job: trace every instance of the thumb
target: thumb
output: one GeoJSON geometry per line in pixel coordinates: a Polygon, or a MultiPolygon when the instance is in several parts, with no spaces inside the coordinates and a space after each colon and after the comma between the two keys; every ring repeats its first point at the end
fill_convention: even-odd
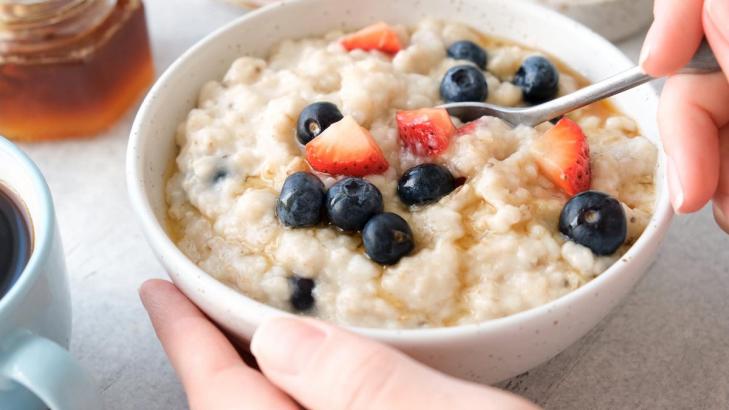
{"type": "Polygon", "coordinates": [[[270,380],[306,407],[319,410],[350,409],[354,410],[387,408],[396,410],[413,408],[424,409],[536,409],[524,400],[492,388],[469,383],[444,375],[416,362],[398,351],[321,322],[309,319],[277,318],[264,323],[256,332],[251,343],[251,349],[261,369],[270,380]]]}

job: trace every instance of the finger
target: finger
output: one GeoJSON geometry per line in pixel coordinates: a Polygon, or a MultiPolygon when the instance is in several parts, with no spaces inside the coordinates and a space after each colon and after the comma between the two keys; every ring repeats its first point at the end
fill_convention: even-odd
{"type": "Polygon", "coordinates": [[[655,77],[662,77],[673,73],[687,64],[697,50],[703,36],[702,17],[703,0],[656,0],[654,8],[654,21],[646,37],[641,55],[641,65],[645,71],[655,77]]]}
{"type": "Polygon", "coordinates": [[[659,122],[661,137],[669,159],[667,169],[672,202],[675,210],[680,213],[694,212],[702,208],[715,194],[719,178],[719,145],[718,130],[729,122],[729,85],[721,72],[710,75],[682,75],[671,77],[665,85],[659,109],[659,122]]]}
{"type": "Polygon", "coordinates": [[[362,338],[318,321],[287,318],[278,318],[263,324],[254,335],[251,345],[251,349],[268,378],[307,407],[323,410],[344,409],[446,409],[535,409],[532,405],[524,400],[492,388],[468,383],[443,375],[416,362],[396,350],[362,338]]]}
{"type": "Polygon", "coordinates": [[[144,283],[140,290],[140,296],[160,340],[187,393],[191,409],[209,409],[240,408],[265,409],[272,408],[293,409],[297,408],[289,398],[264,378],[263,375],[247,367],[240,358],[233,347],[225,337],[196,307],[169,282],[160,280],[151,280],[144,283]]]}
{"type": "Polygon", "coordinates": [[[729,3],[725,0],[705,0],[703,16],[703,23],[706,36],[719,62],[728,78],[729,78],[729,3]]]}
{"type": "Polygon", "coordinates": [[[723,128],[720,134],[720,152],[721,158],[720,179],[718,188],[714,200],[714,215],[717,222],[723,230],[729,233],[729,146],[729,126],[723,128]]]}

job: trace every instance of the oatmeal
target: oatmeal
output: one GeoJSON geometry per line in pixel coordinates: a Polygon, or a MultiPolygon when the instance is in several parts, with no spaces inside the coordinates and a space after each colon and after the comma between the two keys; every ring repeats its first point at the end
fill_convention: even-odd
{"type": "Polygon", "coordinates": [[[465,124],[434,108],[446,101],[481,100],[510,107],[539,102],[570,92],[585,84],[549,57],[520,46],[485,37],[463,25],[427,19],[411,29],[381,24],[354,35],[334,31],[323,37],[284,41],[266,59],[243,57],[235,61],[223,79],[204,85],[197,105],[178,129],[179,156],[167,187],[171,231],[178,247],[207,273],[252,298],[284,310],[305,313],[342,324],[370,327],[405,328],[451,326],[506,316],[549,302],[589,282],[618,260],[644,230],[654,209],[657,150],[639,131],[634,121],[601,103],[573,112],[558,123],[514,128],[490,116],[465,124]]]}

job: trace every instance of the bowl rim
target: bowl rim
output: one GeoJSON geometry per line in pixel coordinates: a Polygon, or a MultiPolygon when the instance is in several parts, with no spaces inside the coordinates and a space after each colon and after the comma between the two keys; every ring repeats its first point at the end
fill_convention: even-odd
{"type": "MultiPolygon", "coordinates": [[[[146,193],[142,147],[142,140],[153,136],[144,132],[143,126],[148,122],[150,107],[156,104],[157,96],[174,73],[188,63],[198,51],[217,41],[228,32],[253,19],[262,18],[273,10],[292,4],[302,3],[308,0],[284,0],[246,13],[205,36],[188,49],[171,64],[157,80],[143,101],[136,115],[131,129],[126,161],[127,188],[133,209],[139,220],[144,234],[158,259],[167,259],[181,269],[176,272],[166,272],[174,282],[176,275],[195,275],[198,285],[210,287],[217,292],[231,291],[249,308],[256,309],[258,313],[255,325],[259,325],[264,317],[294,315],[253,299],[214,278],[190,260],[174,243],[156,217],[146,193]]],[[[580,287],[544,304],[510,315],[475,323],[446,327],[424,328],[374,328],[344,325],[340,326],[360,334],[384,341],[402,343],[422,341],[436,342],[463,338],[478,334],[491,333],[530,321],[572,303],[601,288],[603,283],[629,270],[636,259],[645,249],[650,247],[656,235],[660,240],[661,234],[670,223],[674,215],[669,199],[665,175],[659,175],[659,171],[665,163],[665,156],[660,139],[650,140],[658,149],[658,163],[655,179],[662,178],[661,189],[656,191],[655,210],[645,230],[638,239],[622,257],[601,274],[580,287]]],[[[532,12],[546,14],[559,25],[571,26],[570,30],[588,37],[602,48],[611,48],[614,53],[621,56],[620,65],[634,64],[609,41],[580,23],[544,6],[529,2],[522,2],[518,6],[532,12]]]]}

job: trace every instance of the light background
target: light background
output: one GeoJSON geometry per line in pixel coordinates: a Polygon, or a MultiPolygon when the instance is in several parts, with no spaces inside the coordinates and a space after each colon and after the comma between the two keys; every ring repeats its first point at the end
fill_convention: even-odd
{"type": "MultiPolygon", "coordinates": [[[[709,208],[699,214],[676,219],[657,262],[627,300],[586,337],[550,362],[502,385],[550,409],[726,408],[729,404],[729,236],[722,235],[711,219],[709,208]]],[[[187,408],[183,392],[160,347],[137,296],[137,289],[144,279],[165,276],[146,243],[128,203],[124,174],[125,149],[134,109],[117,126],[95,139],[51,144],[22,145],[46,174],[55,198],[71,279],[74,314],[72,352],[93,374],[101,389],[107,409],[176,409],[187,408]]],[[[240,9],[214,0],[178,0],[171,11],[169,0],[145,0],[158,73],[202,36],[242,13],[240,9]]],[[[637,60],[641,40],[640,35],[619,45],[631,57],[637,60]]]]}

